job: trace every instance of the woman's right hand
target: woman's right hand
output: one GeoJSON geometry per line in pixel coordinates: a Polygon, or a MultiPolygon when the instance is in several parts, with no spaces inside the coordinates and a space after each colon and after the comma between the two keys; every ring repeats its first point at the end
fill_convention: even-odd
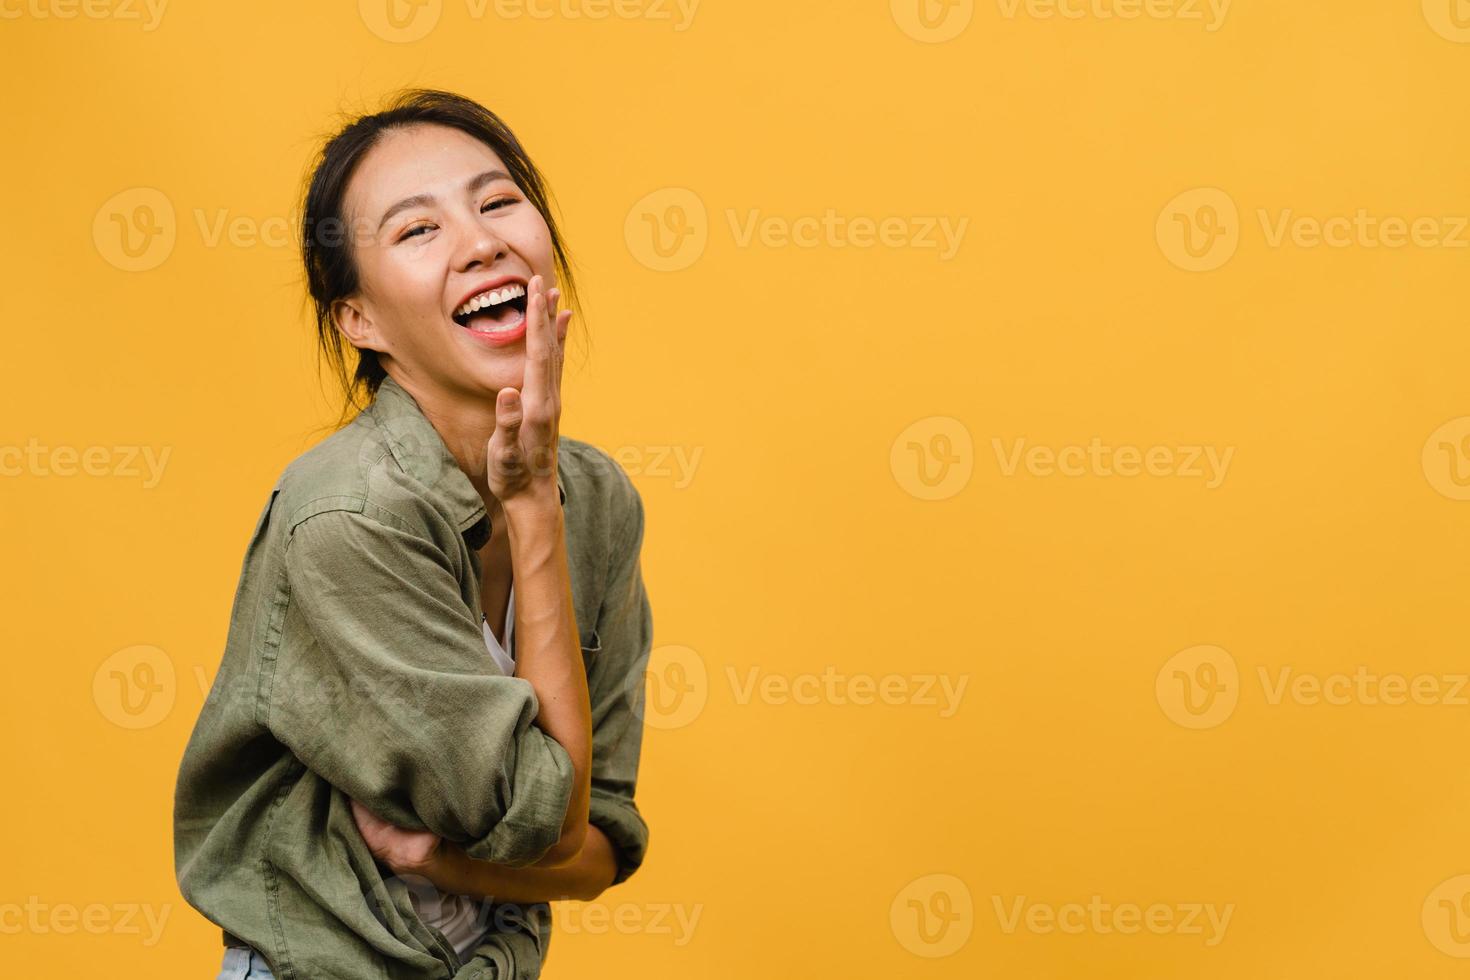
{"type": "Polygon", "coordinates": [[[442,839],[430,831],[416,831],[399,827],[381,818],[355,799],[350,799],[351,809],[360,834],[376,859],[387,865],[394,874],[414,873],[433,879],[431,873],[440,857],[442,839]]]}
{"type": "Polygon", "coordinates": [[[558,312],[559,290],[544,291],[544,278],[537,274],[528,285],[523,383],[521,389],[506,387],[497,392],[495,430],[487,446],[487,479],[489,488],[503,506],[514,500],[539,499],[555,504],[558,500],[556,474],[564,336],[572,311],[558,312]]]}

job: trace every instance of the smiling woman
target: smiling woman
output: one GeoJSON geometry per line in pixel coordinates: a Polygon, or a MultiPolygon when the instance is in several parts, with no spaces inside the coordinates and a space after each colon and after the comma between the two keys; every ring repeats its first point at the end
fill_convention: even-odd
{"type": "MultiPolygon", "coordinates": [[[[576,286],[543,178],[513,133],[493,112],[448,92],[416,91],[401,95],[387,111],[353,121],[329,141],[311,179],[305,201],[302,233],[308,288],[315,307],[319,343],[340,375],[346,375],[349,355],[357,360],[348,388],[348,413],[385,378],[384,354],[420,367],[425,355],[440,354],[457,339],[455,334],[418,328],[442,315],[463,326],[461,308],[490,289],[513,285],[523,289],[534,271],[559,281],[571,308],[577,305],[576,286]],[[448,250],[459,248],[466,229],[473,236],[490,236],[512,261],[473,282],[454,283],[447,270],[448,250]],[[382,351],[383,343],[396,343],[411,350],[382,351]]],[[[519,381],[509,357],[478,364],[493,374],[481,377],[497,390],[519,381]]],[[[502,338],[511,343],[525,335],[502,338]]]]}
{"type": "Polygon", "coordinates": [[[645,856],[649,832],[634,801],[642,732],[643,674],[651,644],[651,611],[641,572],[643,503],[624,471],[600,448],[559,434],[563,354],[570,311],[558,311],[562,294],[576,295],[541,177],[509,129],[483,106],[450,93],[416,90],[349,124],[326,144],[305,193],[303,254],[321,350],[340,375],[346,403],[338,430],[285,467],[248,543],[219,674],[189,740],[177,779],[174,814],[176,874],[184,897],[222,930],[227,948],[221,977],[378,976],[405,980],[539,975],[549,938],[548,901],[589,898],[632,875],[645,856]]]}

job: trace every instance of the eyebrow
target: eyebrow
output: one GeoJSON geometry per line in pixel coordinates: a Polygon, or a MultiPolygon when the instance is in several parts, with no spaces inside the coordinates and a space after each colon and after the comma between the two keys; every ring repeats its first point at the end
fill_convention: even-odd
{"type": "MultiPolygon", "coordinates": [[[[394,216],[404,210],[415,207],[431,205],[437,201],[432,194],[419,194],[404,199],[391,206],[383,215],[378,226],[378,231],[394,216]]],[[[466,182],[465,189],[467,194],[473,193],[485,185],[500,179],[511,180],[510,174],[502,170],[494,169],[480,173],[466,182]]]]}

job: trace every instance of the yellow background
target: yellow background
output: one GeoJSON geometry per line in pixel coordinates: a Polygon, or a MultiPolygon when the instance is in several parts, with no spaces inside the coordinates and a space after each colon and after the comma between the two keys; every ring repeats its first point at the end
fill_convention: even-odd
{"type": "Polygon", "coordinates": [[[1470,333],[1464,323],[1469,208],[1470,5],[1443,0],[1236,0],[1218,22],[1204,0],[1155,0],[1137,16],[1074,0],[1068,17],[1004,0],[917,9],[913,1],[701,2],[683,30],[673,3],[624,0],[623,16],[583,18],[585,0],[540,0],[545,19],[453,0],[398,11],[422,38],[394,37],[382,3],[170,3],[152,28],[142,4],[4,0],[0,22],[5,220],[0,447],[46,446],[48,455],[0,478],[0,618],[5,654],[0,975],[214,977],[219,934],[176,892],[169,818],[177,763],[218,661],[245,542],[275,476],[335,415],[335,392],[319,384],[291,234],[304,167],[337,118],[407,84],[450,88],[502,113],[550,178],[583,279],[585,341],[568,360],[563,431],[621,453],[648,506],[644,567],[657,627],[639,800],[653,833],[645,868],[598,900],[609,922],[559,909],[547,977],[1451,977],[1467,970],[1470,782],[1461,751],[1470,722],[1464,618],[1470,333]],[[1219,485],[1180,470],[1135,476],[1004,465],[1016,442],[1058,450],[1104,446],[1233,451],[1219,485]],[[1128,933],[1005,925],[1021,897],[1065,915],[1067,903],[1232,909],[1224,936],[1162,928],[1128,933]],[[1271,695],[1279,677],[1352,675],[1434,677],[1439,695],[1400,705],[1271,695]],[[1431,219],[1439,243],[1392,246],[1356,230],[1337,247],[1273,233],[1281,219],[1353,217],[1431,219]],[[56,448],[134,447],[171,454],[154,486],[111,454],[102,474],[60,475],[56,448]],[[112,670],[158,667],[156,717],[136,727],[109,692],[112,670]],[[844,221],[898,219],[887,244],[830,232],[784,245],[780,232],[830,210],[844,221]],[[116,222],[172,233],[172,249],[129,270],[116,222]],[[926,219],[968,222],[956,252],[923,246],[926,219]],[[169,916],[154,943],[121,921],[126,906],[169,916]],[[1221,718],[1192,713],[1201,679],[1234,707],[1221,718]],[[900,703],[853,704],[852,694],[890,679],[900,703]],[[656,226],[688,245],[670,259],[639,234],[656,226]],[[100,904],[98,936],[54,916],[100,904]],[[966,687],[948,716],[925,676],[966,687]],[[1218,250],[1191,259],[1185,227],[1218,250]],[[53,911],[16,931],[27,902],[53,911]],[[768,233],[741,237],[755,211],[768,233]]]}

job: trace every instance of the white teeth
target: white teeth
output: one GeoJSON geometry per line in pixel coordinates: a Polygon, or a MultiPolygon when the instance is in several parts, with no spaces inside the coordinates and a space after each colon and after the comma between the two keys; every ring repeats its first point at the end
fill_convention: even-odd
{"type": "Polygon", "coordinates": [[[466,315],[491,306],[501,304],[515,298],[526,295],[525,287],[519,284],[513,284],[501,289],[488,291],[476,296],[455,311],[456,316],[466,315]]]}

